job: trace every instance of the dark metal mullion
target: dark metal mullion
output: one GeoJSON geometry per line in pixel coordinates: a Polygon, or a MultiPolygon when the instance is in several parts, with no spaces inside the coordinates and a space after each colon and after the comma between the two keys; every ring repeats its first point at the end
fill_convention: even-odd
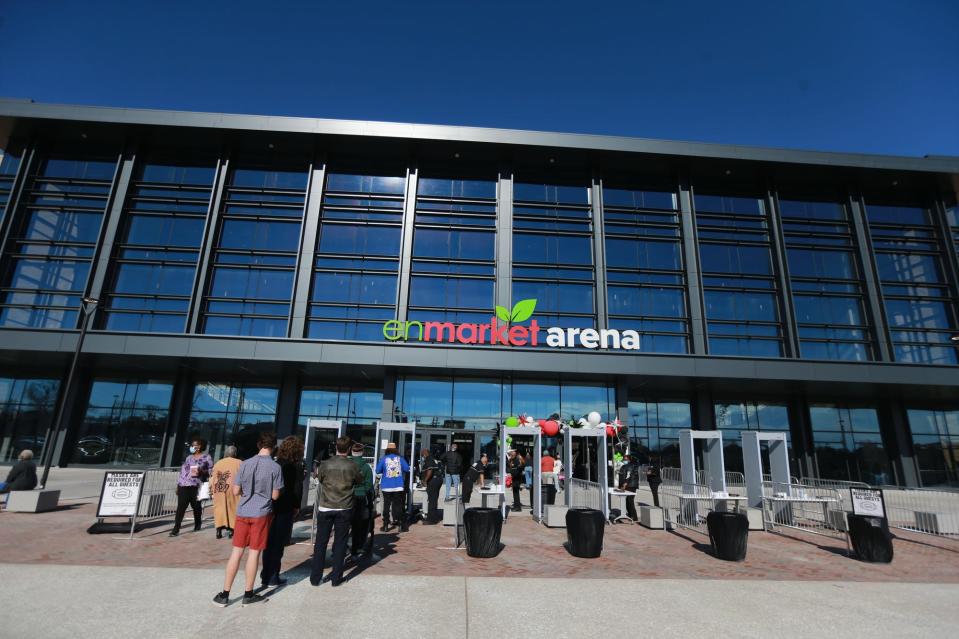
{"type": "Polygon", "coordinates": [[[305,201],[305,211],[301,228],[301,236],[296,265],[293,295],[288,326],[288,337],[301,338],[306,335],[306,327],[316,255],[320,233],[322,199],[325,186],[326,164],[325,156],[316,153],[310,167],[310,173],[305,201]]]}
{"type": "Polygon", "coordinates": [[[893,355],[894,351],[890,333],[887,327],[885,305],[871,238],[861,194],[850,192],[847,197],[846,203],[849,208],[849,215],[856,237],[856,245],[865,286],[865,292],[875,334],[874,341],[878,348],[879,361],[889,362],[894,360],[893,355]]]}
{"type": "MultiPolygon", "coordinates": [[[[101,231],[91,263],[93,271],[86,288],[86,297],[101,299],[104,291],[104,287],[110,267],[111,260],[114,256],[114,246],[120,232],[127,195],[131,182],[136,161],[137,143],[133,140],[121,155],[116,177],[104,213],[106,219],[101,224],[101,231]]],[[[104,321],[105,315],[101,313],[100,325],[105,326],[104,321]]]]}
{"type": "MultiPolygon", "coordinates": [[[[932,207],[932,214],[939,240],[940,251],[946,254],[939,259],[944,263],[946,274],[946,287],[951,299],[947,300],[947,306],[951,307],[952,315],[953,329],[959,328],[959,317],[957,313],[959,309],[959,256],[957,256],[957,247],[948,220],[945,202],[941,197],[936,197],[932,207]]],[[[952,343],[946,343],[945,347],[952,347],[952,343]]]]}
{"type": "Polygon", "coordinates": [[[399,268],[396,303],[396,319],[405,321],[408,313],[412,266],[413,242],[414,237],[416,200],[418,177],[418,168],[414,160],[407,170],[407,176],[403,202],[401,242],[399,260],[399,268]]]}
{"type": "Polygon", "coordinates": [[[24,196],[25,187],[29,180],[30,173],[36,166],[38,155],[36,144],[32,143],[24,148],[24,154],[17,172],[14,183],[4,209],[4,214],[0,221],[0,249],[3,255],[9,256],[12,231],[16,226],[17,213],[25,209],[25,205],[21,206],[24,196]]]}
{"type": "Polygon", "coordinates": [[[230,150],[225,148],[217,161],[215,177],[215,182],[212,189],[201,246],[201,254],[196,270],[193,289],[188,310],[187,333],[197,333],[203,306],[203,299],[212,267],[211,261],[219,232],[218,226],[223,202],[223,197],[229,169],[230,159],[230,150]]]}
{"type": "Polygon", "coordinates": [[[693,208],[692,189],[688,176],[684,176],[679,180],[678,187],[679,214],[682,227],[683,259],[687,291],[687,300],[688,318],[693,354],[704,355],[708,354],[706,320],[703,282],[700,267],[699,243],[697,237],[697,219],[693,208]]]}
{"type": "Polygon", "coordinates": [[[793,303],[792,290],[790,282],[782,225],[779,216],[778,197],[773,187],[769,186],[766,191],[765,203],[767,208],[767,217],[771,240],[771,248],[779,290],[778,301],[780,309],[781,322],[785,331],[785,353],[787,357],[801,358],[801,353],[797,325],[797,320],[793,303]]]}
{"type": "Polygon", "coordinates": [[[512,309],[512,280],[513,212],[513,190],[514,178],[511,167],[505,165],[500,168],[498,179],[496,208],[495,243],[494,257],[495,261],[495,279],[494,294],[495,304],[508,309],[512,309]]]}

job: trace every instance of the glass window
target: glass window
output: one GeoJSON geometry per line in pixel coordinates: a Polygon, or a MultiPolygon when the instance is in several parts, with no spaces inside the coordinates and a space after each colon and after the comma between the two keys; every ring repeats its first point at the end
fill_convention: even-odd
{"type": "Polygon", "coordinates": [[[58,380],[37,378],[0,378],[0,461],[7,462],[16,461],[21,451],[28,449],[34,452],[35,459],[41,459],[46,441],[46,432],[51,423],[56,404],[59,385],[58,380]]]}
{"type": "Polygon", "coordinates": [[[689,403],[681,402],[630,400],[628,404],[629,413],[628,432],[630,439],[630,449],[636,453],[641,464],[658,463],[664,467],[680,467],[680,456],[678,439],[680,429],[690,429],[692,423],[689,403]]]}
{"type": "MultiPolygon", "coordinates": [[[[189,439],[199,436],[207,440],[209,452],[214,459],[222,458],[226,445],[237,445],[239,459],[245,459],[256,454],[258,450],[256,443],[261,432],[275,429],[275,419],[278,390],[274,388],[243,384],[204,382],[196,384],[190,420],[190,431],[185,447],[189,445],[189,439]]],[[[184,458],[188,451],[182,450],[184,458]]]]}
{"type": "Polygon", "coordinates": [[[937,410],[909,409],[907,413],[912,437],[914,455],[919,472],[921,485],[925,487],[959,487],[959,410],[937,410]]]}
{"type": "Polygon", "coordinates": [[[92,387],[85,417],[77,432],[78,437],[73,451],[72,462],[76,464],[157,466],[161,464],[160,456],[168,424],[170,402],[172,397],[173,385],[162,381],[96,380],[92,387]]]}
{"type": "MultiPolygon", "coordinates": [[[[723,430],[724,446],[724,459],[727,470],[744,473],[744,466],[742,444],[742,431],[786,432],[788,444],[790,451],[790,474],[795,475],[798,468],[798,461],[792,454],[790,439],[790,425],[787,406],[750,401],[734,403],[718,403],[714,405],[715,424],[717,429],[723,430]]],[[[761,453],[765,470],[769,468],[768,452],[764,448],[761,453]]]]}
{"type": "Polygon", "coordinates": [[[879,419],[876,409],[834,405],[812,405],[810,409],[813,441],[820,478],[864,482],[873,485],[882,485],[896,483],[880,433],[879,419]]]}

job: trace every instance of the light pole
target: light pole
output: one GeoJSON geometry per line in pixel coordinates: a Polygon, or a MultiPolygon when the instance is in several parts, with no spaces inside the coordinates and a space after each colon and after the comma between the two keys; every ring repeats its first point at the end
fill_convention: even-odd
{"type": "Polygon", "coordinates": [[[66,404],[71,393],[75,375],[87,330],[91,319],[96,310],[100,300],[84,296],[81,307],[81,327],[77,343],[68,373],[65,387],[60,396],[55,416],[47,430],[47,435],[45,439],[44,460],[44,466],[38,488],[43,489],[46,485],[54,453],[54,442],[62,429],[65,420],[66,404]]]}

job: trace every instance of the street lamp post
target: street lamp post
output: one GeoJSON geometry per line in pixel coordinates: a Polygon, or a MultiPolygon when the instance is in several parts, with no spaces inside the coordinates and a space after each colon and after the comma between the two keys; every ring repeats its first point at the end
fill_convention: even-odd
{"type": "Polygon", "coordinates": [[[43,489],[46,485],[54,454],[54,441],[61,431],[65,420],[66,404],[71,393],[75,375],[87,330],[91,319],[96,310],[99,300],[94,298],[84,297],[82,301],[81,312],[81,328],[64,389],[60,396],[55,416],[47,430],[47,435],[45,439],[44,460],[44,466],[41,478],[39,482],[39,488],[43,489]]]}

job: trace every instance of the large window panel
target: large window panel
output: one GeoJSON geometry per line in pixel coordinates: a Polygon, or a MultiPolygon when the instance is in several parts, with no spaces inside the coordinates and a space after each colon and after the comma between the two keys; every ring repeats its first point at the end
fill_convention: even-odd
{"type": "MultiPolygon", "coordinates": [[[[209,452],[214,459],[222,458],[226,445],[237,445],[239,459],[245,459],[256,454],[258,437],[263,431],[275,430],[275,420],[278,392],[277,388],[240,383],[202,382],[195,385],[188,437],[184,443],[188,446],[191,438],[198,436],[207,440],[209,452]]],[[[178,452],[185,456],[189,451],[183,450],[178,452]]]]}
{"type": "Polygon", "coordinates": [[[630,448],[639,459],[640,463],[649,464],[657,463],[664,467],[680,467],[679,430],[692,428],[690,404],[686,402],[639,400],[628,401],[629,419],[627,423],[630,442],[630,448]]]}
{"type": "Polygon", "coordinates": [[[878,413],[875,409],[834,404],[810,405],[810,416],[814,449],[820,478],[863,482],[875,485],[895,483],[887,453],[881,437],[878,413]]]}
{"type": "Polygon", "coordinates": [[[46,432],[51,423],[57,399],[59,381],[55,379],[0,377],[0,462],[15,462],[22,451],[26,449],[33,452],[36,459],[41,459],[46,442],[46,432]]]}
{"type": "Polygon", "coordinates": [[[919,472],[921,485],[925,487],[959,487],[959,410],[908,409],[907,413],[912,437],[914,455],[919,472]]]}

